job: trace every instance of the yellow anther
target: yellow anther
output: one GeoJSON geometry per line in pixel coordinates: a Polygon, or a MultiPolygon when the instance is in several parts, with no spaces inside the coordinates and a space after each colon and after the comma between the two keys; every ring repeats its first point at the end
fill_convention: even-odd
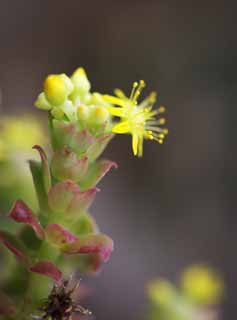
{"type": "Polygon", "coordinates": [[[166,123],[166,119],[164,118],[162,118],[158,120],[158,124],[160,125],[164,125],[166,123]]]}
{"type": "Polygon", "coordinates": [[[144,80],[140,80],[139,82],[139,86],[140,88],[144,88],[146,85],[145,81],[144,80]]]}
{"type": "Polygon", "coordinates": [[[164,128],[162,132],[163,132],[164,135],[167,135],[169,131],[167,128],[164,128]]]}
{"type": "Polygon", "coordinates": [[[167,109],[163,106],[160,106],[158,109],[159,114],[160,113],[164,113],[166,110],[167,109]]]}
{"type": "Polygon", "coordinates": [[[151,92],[149,96],[148,97],[149,102],[152,104],[154,104],[156,101],[157,97],[157,93],[155,92],[151,92]]]}
{"type": "Polygon", "coordinates": [[[136,91],[136,89],[138,85],[138,84],[139,83],[135,82],[133,84],[132,90],[130,96],[130,98],[133,102],[135,93],[136,91]]]}

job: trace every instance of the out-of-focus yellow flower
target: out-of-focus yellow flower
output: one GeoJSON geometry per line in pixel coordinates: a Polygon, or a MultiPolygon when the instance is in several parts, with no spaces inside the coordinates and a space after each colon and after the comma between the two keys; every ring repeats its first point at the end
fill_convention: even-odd
{"type": "Polygon", "coordinates": [[[169,304],[173,301],[177,294],[176,291],[175,287],[168,281],[164,279],[157,279],[153,281],[151,281],[148,285],[148,294],[152,302],[159,305],[164,305],[169,304]]]}
{"type": "Polygon", "coordinates": [[[157,119],[156,116],[165,112],[165,108],[161,107],[155,110],[152,110],[154,104],[156,100],[156,93],[152,92],[148,97],[139,104],[138,101],[141,91],[145,87],[145,83],[142,79],[139,83],[135,82],[129,98],[120,90],[116,88],[115,93],[116,96],[104,95],[104,99],[109,103],[120,107],[114,107],[108,106],[108,110],[112,115],[120,118],[120,122],[114,125],[112,132],[119,134],[132,134],[132,147],[134,155],[141,157],[143,153],[143,140],[145,139],[154,140],[162,144],[164,139],[168,132],[167,128],[161,128],[166,123],[164,118],[157,119]]]}
{"type": "Polygon", "coordinates": [[[42,128],[38,122],[33,117],[29,116],[25,116],[21,118],[6,116],[0,118],[0,160],[6,159],[13,153],[18,153],[19,151],[28,153],[31,149],[33,145],[37,143],[41,143],[45,140],[44,135],[42,128]]]}
{"type": "Polygon", "coordinates": [[[184,294],[189,298],[195,302],[201,304],[208,304],[206,305],[214,304],[220,302],[221,298],[223,297],[224,285],[222,280],[218,273],[210,268],[204,265],[193,265],[186,269],[181,276],[180,282],[184,294]]]}

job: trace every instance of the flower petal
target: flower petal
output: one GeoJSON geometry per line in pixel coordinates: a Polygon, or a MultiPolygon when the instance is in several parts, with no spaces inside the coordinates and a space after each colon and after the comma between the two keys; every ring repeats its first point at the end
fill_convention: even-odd
{"type": "Polygon", "coordinates": [[[88,188],[96,186],[100,180],[104,177],[107,172],[108,172],[113,168],[117,168],[118,166],[115,162],[108,160],[100,160],[91,165],[91,166],[88,171],[88,173],[85,179],[80,182],[80,187],[84,190],[88,188]]]}
{"type": "Polygon", "coordinates": [[[9,233],[5,231],[0,231],[0,242],[8,248],[20,261],[27,265],[29,262],[29,260],[26,253],[25,252],[24,245],[17,239],[12,235],[9,233]]]}
{"type": "Polygon", "coordinates": [[[138,152],[138,136],[137,134],[133,134],[132,137],[132,147],[134,155],[136,156],[138,152]]]}
{"type": "Polygon", "coordinates": [[[130,132],[130,128],[129,123],[128,121],[123,121],[121,122],[117,123],[119,124],[115,124],[112,130],[113,133],[121,134],[128,133],[130,132]]]}
{"type": "Polygon", "coordinates": [[[103,234],[88,234],[90,235],[81,236],[75,241],[71,243],[66,245],[62,248],[65,253],[71,254],[75,254],[79,253],[84,254],[95,253],[99,254],[103,261],[103,262],[107,262],[108,261],[113,250],[113,240],[107,236],[103,234]]]}
{"type": "Polygon", "coordinates": [[[111,115],[119,117],[122,117],[124,113],[124,109],[123,108],[115,107],[108,106],[107,108],[111,115]]]}
{"type": "Polygon", "coordinates": [[[51,278],[55,280],[57,282],[61,280],[62,274],[60,270],[56,267],[56,265],[49,261],[39,261],[39,262],[30,267],[29,269],[31,272],[38,273],[51,278]]]}
{"type": "Polygon", "coordinates": [[[115,105],[120,105],[118,106],[124,107],[126,106],[126,102],[123,100],[125,99],[123,99],[109,95],[103,95],[103,99],[107,102],[115,105]]]}
{"type": "Polygon", "coordinates": [[[10,218],[20,223],[24,223],[31,226],[39,238],[44,238],[44,231],[37,219],[34,215],[31,209],[21,200],[17,200],[14,205],[9,214],[10,218]]]}
{"type": "Polygon", "coordinates": [[[64,245],[68,243],[74,242],[77,238],[67,230],[61,226],[57,224],[48,224],[45,229],[46,235],[47,235],[47,239],[54,244],[60,246],[64,245]]]}

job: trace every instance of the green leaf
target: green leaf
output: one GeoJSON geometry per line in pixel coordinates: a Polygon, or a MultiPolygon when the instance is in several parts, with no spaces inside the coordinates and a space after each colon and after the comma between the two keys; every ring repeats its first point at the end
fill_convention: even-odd
{"type": "Polygon", "coordinates": [[[42,171],[41,163],[37,161],[33,160],[30,160],[29,163],[31,172],[33,179],[38,200],[41,211],[45,212],[45,213],[50,211],[48,205],[47,195],[45,190],[43,178],[42,171]]]}

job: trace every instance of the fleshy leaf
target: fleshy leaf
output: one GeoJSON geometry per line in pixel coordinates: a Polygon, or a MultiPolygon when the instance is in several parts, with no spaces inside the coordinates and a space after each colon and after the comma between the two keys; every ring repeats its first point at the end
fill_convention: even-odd
{"type": "Polygon", "coordinates": [[[24,245],[17,239],[12,235],[9,233],[4,231],[0,231],[0,242],[8,248],[20,261],[27,265],[29,261],[29,260],[25,251],[24,245]]]}
{"type": "Polygon", "coordinates": [[[106,174],[108,172],[113,168],[117,168],[118,166],[115,162],[108,160],[101,160],[96,162],[89,167],[88,173],[85,179],[80,182],[80,185],[82,189],[87,189],[87,188],[96,186],[98,183],[106,174]]]}
{"type": "Polygon", "coordinates": [[[47,195],[45,190],[43,178],[42,173],[42,167],[40,162],[39,161],[31,160],[29,162],[30,168],[37,196],[40,208],[42,213],[46,213],[50,210],[49,209],[47,205],[47,195]]]}
{"type": "Polygon", "coordinates": [[[39,261],[39,262],[30,267],[29,269],[31,272],[38,273],[45,276],[49,277],[53,279],[57,282],[61,280],[62,275],[61,271],[56,267],[56,265],[49,261],[39,261]]]}
{"type": "Polygon", "coordinates": [[[74,182],[70,180],[67,180],[62,182],[55,184],[51,189],[49,193],[49,205],[51,209],[55,212],[64,213],[67,215],[65,218],[74,216],[83,211],[89,208],[93,201],[95,196],[99,189],[93,188],[87,190],[81,193],[79,186],[74,182]]]}
{"type": "Polygon", "coordinates": [[[51,186],[51,177],[49,165],[48,160],[46,154],[42,148],[38,145],[36,145],[32,147],[34,148],[32,149],[36,149],[39,153],[41,158],[42,166],[42,170],[44,186],[46,192],[47,194],[51,186]]]}
{"type": "Polygon", "coordinates": [[[95,220],[90,214],[86,213],[82,213],[78,218],[78,220],[71,226],[71,230],[72,230],[74,234],[79,235],[83,235],[93,233],[98,233],[99,231],[99,229],[95,221],[95,220]]]}
{"type": "Polygon", "coordinates": [[[79,180],[83,179],[87,172],[88,168],[88,158],[89,157],[85,156],[79,160],[77,159],[77,155],[69,148],[65,146],[64,148],[57,151],[54,154],[51,165],[52,173],[54,177],[60,180],[64,180],[69,179],[76,181],[81,181],[79,180]]]}
{"type": "Polygon", "coordinates": [[[46,226],[45,230],[47,237],[48,240],[52,243],[60,247],[68,243],[74,242],[74,241],[78,239],[71,233],[67,230],[61,226],[57,224],[50,224],[46,226]]]}
{"type": "Polygon", "coordinates": [[[72,254],[76,254],[80,253],[83,254],[95,253],[99,254],[103,261],[103,262],[107,262],[108,261],[113,250],[113,240],[107,236],[103,234],[90,234],[88,235],[80,236],[77,240],[69,244],[66,244],[62,249],[65,253],[72,254]]]}
{"type": "Polygon", "coordinates": [[[21,200],[17,200],[14,205],[9,214],[10,218],[20,223],[24,223],[31,226],[39,238],[44,238],[44,231],[37,219],[30,208],[21,200]]]}
{"type": "Polygon", "coordinates": [[[113,134],[106,134],[108,135],[104,135],[96,139],[95,143],[91,144],[90,148],[88,149],[87,154],[91,162],[97,159],[102,153],[105,149],[108,144],[114,136],[113,134]]]}
{"type": "Polygon", "coordinates": [[[88,209],[91,205],[94,200],[95,197],[97,192],[100,191],[98,188],[93,188],[89,189],[85,190],[87,191],[77,193],[75,195],[67,209],[67,213],[71,215],[76,214],[81,211],[84,211],[88,209]]]}
{"type": "MultiPolygon", "coordinates": [[[[93,275],[99,272],[104,262],[100,255],[97,253],[91,253],[89,254],[79,254],[74,256],[74,258],[73,262],[75,263],[75,267],[82,273],[88,274],[92,274],[93,275]]],[[[72,259],[69,260],[72,261],[72,259]]]]}
{"type": "Polygon", "coordinates": [[[78,155],[85,153],[87,150],[95,141],[94,137],[90,134],[90,132],[86,129],[80,131],[76,123],[74,123],[68,122],[70,123],[54,120],[53,123],[53,129],[57,140],[56,147],[57,149],[61,148],[65,145],[69,147],[78,155]]]}

